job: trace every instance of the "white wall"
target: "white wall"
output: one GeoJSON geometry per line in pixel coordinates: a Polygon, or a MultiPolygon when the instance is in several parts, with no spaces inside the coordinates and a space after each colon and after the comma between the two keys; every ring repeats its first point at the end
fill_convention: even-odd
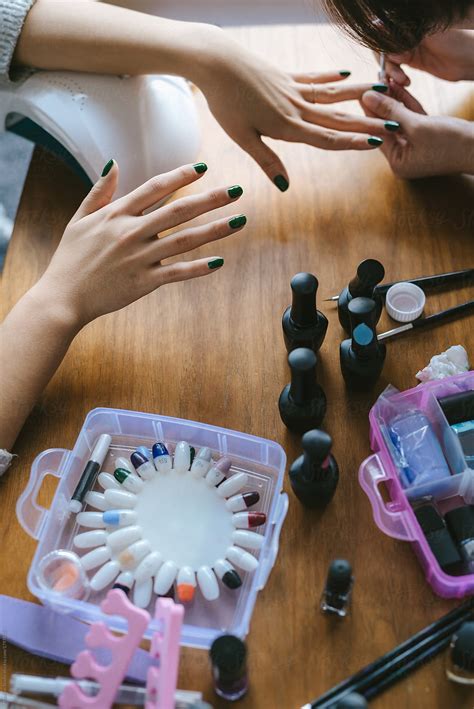
{"type": "Polygon", "coordinates": [[[193,21],[202,21],[222,25],[273,24],[292,23],[292,24],[324,21],[324,17],[319,0],[106,0],[111,3],[165,17],[193,21]]]}

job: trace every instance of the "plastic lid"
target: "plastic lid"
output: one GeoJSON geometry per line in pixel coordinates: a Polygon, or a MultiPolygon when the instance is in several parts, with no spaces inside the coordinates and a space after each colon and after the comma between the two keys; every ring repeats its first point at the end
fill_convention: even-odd
{"type": "Polygon", "coordinates": [[[463,624],[458,631],[454,634],[451,647],[451,657],[453,662],[457,667],[470,672],[474,671],[474,620],[463,624]]]}
{"type": "Polygon", "coordinates": [[[399,322],[411,322],[415,320],[422,314],[426,300],[425,294],[421,288],[413,283],[405,282],[399,282],[390,287],[386,294],[386,299],[385,303],[387,312],[391,318],[399,322]]]}

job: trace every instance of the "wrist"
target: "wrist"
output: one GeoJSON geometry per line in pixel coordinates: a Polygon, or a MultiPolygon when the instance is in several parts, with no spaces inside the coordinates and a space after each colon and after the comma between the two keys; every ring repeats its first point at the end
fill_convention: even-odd
{"type": "Polygon", "coordinates": [[[215,81],[217,71],[224,62],[231,61],[232,47],[239,47],[234,40],[219,27],[205,24],[198,25],[190,24],[189,43],[189,53],[185,58],[186,65],[183,69],[182,75],[187,78],[204,92],[209,82],[215,81]]]}
{"type": "Polygon", "coordinates": [[[39,321],[44,323],[45,329],[56,332],[67,340],[72,341],[85,323],[82,322],[78,312],[72,304],[55,289],[51,287],[45,275],[23,296],[27,301],[28,310],[32,317],[39,321]]]}
{"type": "Polygon", "coordinates": [[[450,121],[450,130],[451,134],[450,139],[451,143],[456,146],[455,155],[455,171],[461,173],[474,174],[474,130],[471,122],[463,119],[452,118],[450,121]]]}

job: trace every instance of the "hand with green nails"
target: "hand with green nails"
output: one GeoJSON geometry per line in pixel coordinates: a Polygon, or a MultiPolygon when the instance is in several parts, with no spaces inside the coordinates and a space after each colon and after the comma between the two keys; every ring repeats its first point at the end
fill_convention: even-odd
{"type": "Polygon", "coordinates": [[[239,213],[196,225],[186,225],[190,220],[204,215],[210,217],[214,209],[232,205],[244,194],[240,185],[216,188],[208,192],[201,192],[171,201],[146,214],[150,209],[170,196],[177,190],[202,178],[208,169],[204,162],[184,166],[153,178],[131,193],[114,201],[113,197],[118,181],[119,169],[115,160],[110,160],[103,169],[102,176],[90,192],[69,224],[48,268],[36,287],[62,303],[72,322],[79,327],[103,314],[122,308],[164,284],[206,275],[222,266],[223,259],[215,256],[168,264],[167,259],[176,257],[240,231],[246,225],[246,217],[239,213]],[[171,234],[158,238],[159,234],[173,230],[171,234]]]}
{"type": "Polygon", "coordinates": [[[428,116],[421,105],[406,89],[392,81],[390,87],[390,96],[375,90],[370,90],[362,96],[361,103],[366,115],[384,120],[387,133],[381,149],[395,175],[402,178],[418,178],[430,176],[463,173],[474,174],[474,135],[472,124],[468,121],[448,116],[428,116]]]}

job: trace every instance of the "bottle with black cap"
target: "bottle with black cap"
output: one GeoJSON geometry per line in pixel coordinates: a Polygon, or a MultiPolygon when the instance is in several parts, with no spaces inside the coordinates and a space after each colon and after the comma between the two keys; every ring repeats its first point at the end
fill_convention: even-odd
{"type": "Polygon", "coordinates": [[[351,592],[353,584],[352,568],[349,562],[343,559],[337,559],[331,562],[329,569],[325,587],[322,595],[320,608],[322,612],[337,615],[344,618],[347,615],[351,592]]]}
{"type": "Polygon", "coordinates": [[[214,684],[214,688],[217,695],[229,701],[235,701],[244,696],[248,689],[247,664],[247,652],[245,643],[236,636],[228,634],[218,637],[212,644],[210,650],[210,655],[214,684]]]}
{"type": "Polygon", "coordinates": [[[376,383],[382,371],[386,355],[386,346],[378,341],[376,331],[376,304],[371,298],[360,297],[352,300],[348,306],[351,326],[351,339],[344,340],[340,346],[340,364],[342,373],[347,386],[352,389],[363,390],[368,390],[376,383]]]}
{"type": "Polygon", "coordinates": [[[448,664],[446,670],[447,677],[454,682],[465,685],[474,685],[474,621],[469,621],[462,624],[460,628],[453,635],[448,653],[448,664]]]}
{"type": "Polygon", "coordinates": [[[336,460],[330,453],[332,445],[332,439],[328,434],[320,430],[315,429],[305,433],[302,438],[303,455],[296,459],[290,468],[289,475],[293,491],[303,505],[310,508],[321,508],[326,506],[334,496],[339,479],[339,470],[336,460]]]}
{"type": "Polygon", "coordinates": [[[359,264],[356,275],[350,282],[341,292],[338,299],[338,315],[340,323],[346,332],[350,333],[350,322],[348,310],[348,306],[352,299],[359,297],[365,297],[374,299],[376,303],[375,318],[375,325],[378,322],[382,309],[383,304],[382,299],[374,290],[377,285],[382,281],[385,275],[385,271],[383,265],[378,261],[374,259],[367,259],[359,264]]]}
{"type": "Polygon", "coordinates": [[[463,575],[463,561],[459,551],[449,531],[443,518],[439,512],[436,506],[431,503],[420,502],[414,506],[414,514],[422,530],[430,548],[441,569],[447,574],[452,575],[463,575]]]}
{"type": "Polygon", "coordinates": [[[468,571],[474,574],[474,505],[468,505],[456,508],[446,513],[444,517],[449,530],[469,568],[468,571]]]}
{"type": "Polygon", "coordinates": [[[309,348],[316,352],[321,348],[328,326],[328,320],[316,307],[316,297],[318,286],[318,279],[310,273],[298,273],[291,279],[292,299],[292,305],[285,310],[282,319],[282,325],[285,343],[288,352],[299,347],[309,348]]]}
{"type": "Polygon", "coordinates": [[[281,419],[288,429],[294,432],[303,433],[320,425],[327,409],[327,401],[325,393],[317,381],[316,375],[317,359],[316,354],[309,348],[298,348],[289,353],[288,360],[291,371],[291,382],[282,391],[279,398],[279,408],[281,419]]]}

